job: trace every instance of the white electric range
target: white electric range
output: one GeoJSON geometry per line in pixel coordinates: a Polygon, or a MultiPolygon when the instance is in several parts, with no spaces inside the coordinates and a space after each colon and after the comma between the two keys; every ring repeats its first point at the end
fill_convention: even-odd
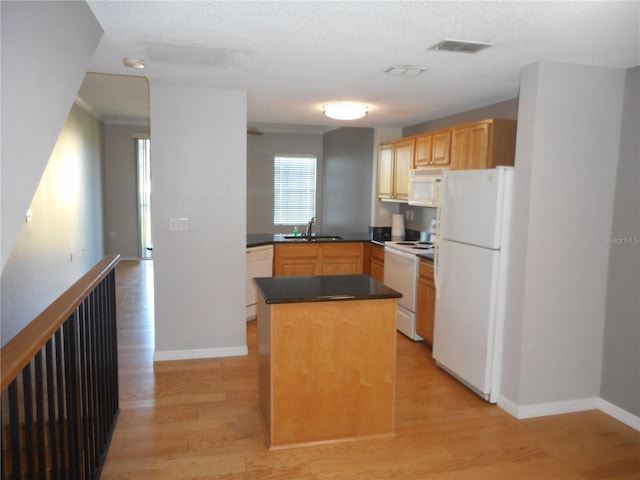
{"type": "Polygon", "coordinates": [[[416,324],[415,317],[417,298],[417,285],[419,257],[416,255],[433,252],[433,243],[421,241],[386,241],[385,249],[384,283],[404,295],[399,299],[396,319],[397,329],[402,333],[413,340],[423,340],[416,332],[416,324]]]}
{"type": "Polygon", "coordinates": [[[415,255],[433,252],[434,246],[431,242],[421,241],[412,241],[409,240],[405,241],[389,241],[385,242],[385,248],[387,247],[402,251],[402,252],[411,253],[415,255]]]}

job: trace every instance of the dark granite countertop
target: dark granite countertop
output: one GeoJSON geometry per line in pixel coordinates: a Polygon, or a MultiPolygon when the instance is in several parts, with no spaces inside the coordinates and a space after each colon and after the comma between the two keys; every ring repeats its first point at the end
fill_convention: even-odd
{"type": "Polygon", "coordinates": [[[278,243],[329,243],[352,242],[367,242],[372,239],[370,233],[332,233],[331,235],[339,236],[339,239],[327,239],[319,238],[309,241],[298,237],[298,239],[286,239],[285,236],[289,236],[292,234],[247,234],[246,236],[247,248],[278,243]]]}
{"type": "Polygon", "coordinates": [[[329,276],[302,276],[255,278],[254,282],[268,304],[312,302],[358,300],[366,300],[396,298],[403,297],[400,293],[366,275],[333,275],[329,276]]]}

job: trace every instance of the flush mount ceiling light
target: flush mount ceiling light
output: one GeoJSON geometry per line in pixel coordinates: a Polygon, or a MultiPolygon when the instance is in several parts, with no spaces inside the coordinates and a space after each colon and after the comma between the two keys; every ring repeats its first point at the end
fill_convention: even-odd
{"type": "Polygon", "coordinates": [[[389,68],[384,72],[394,75],[407,75],[411,76],[414,75],[418,75],[422,73],[427,70],[425,67],[409,66],[393,66],[389,68]]]}
{"type": "Polygon", "coordinates": [[[130,68],[141,69],[145,68],[144,62],[142,59],[132,58],[124,58],[123,63],[126,66],[130,68]]]}
{"type": "Polygon", "coordinates": [[[444,51],[462,53],[469,53],[473,54],[492,46],[493,44],[479,42],[455,40],[446,39],[430,47],[429,50],[444,51]]]}
{"type": "Polygon", "coordinates": [[[363,104],[348,102],[337,102],[339,103],[334,103],[323,105],[323,111],[326,116],[333,119],[342,120],[353,120],[361,118],[367,114],[368,106],[363,104]]]}

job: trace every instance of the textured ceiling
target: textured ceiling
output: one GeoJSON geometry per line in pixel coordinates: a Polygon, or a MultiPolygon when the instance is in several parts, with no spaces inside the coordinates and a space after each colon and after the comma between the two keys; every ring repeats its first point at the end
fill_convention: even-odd
{"type": "Polygon", "coordinates": [[[142,75],[154,81],[243,90],[248,92],[248,119],[250,123],[332,126],[345,125],[322,116],[321,105],[331,101],[358,100],[371,106],[366,118],[347,123],[354,126],[406,126],[517,97],[521,68],[536,61],[553,61],[627,69],[640,64],[640,2],[538,2],[296,1],[175,1],[167,2],[135,1],[88,1],[89,5],[105,32],[89,71],[116,76],[90,75],[79,96],[108,118],[142,118],[148,110],[148,97],[140,101],[139,81],[130,93],[127,79],[117,75],[142,75]],[[431,46],[444,39],[467,40],[492,43],[492,47],[474,55],[428,50],[431,46]],[[423,74],[412,76],[391,75],[384,71],[399,64],[427,68],[423,74]],[[141,71],[130,70],[122,65],[123,57],[143,58],[147,67],[141,71]]]}

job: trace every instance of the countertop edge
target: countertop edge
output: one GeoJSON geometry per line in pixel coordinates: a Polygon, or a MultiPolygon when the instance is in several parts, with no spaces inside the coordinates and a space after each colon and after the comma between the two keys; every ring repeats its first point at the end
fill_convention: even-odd
{"type": "Polygon", "coordinates": [[[312,241],[287,239],[282,238],[282,235],[274,234],[246,234],[246,248],[249,248],[274,244],[282,244],[286,245],[301,244],[316,244],[321,243],[325,244],[342,243],[371,242],[377,243],[384,245],[384,241],[376,241],[372,240],[371,236],[367,234],[342,234],[340,239],[324,239],[320,238],[312,241]]]}
{"type": "Polygon", "coordinates": [[[253,281],[266,304],[310,303],[343,301],[366,300],[395,299],[401,298],[402,294],[365,274],[356,275],[302,276],[268,277],[256,277],[253,281]]]}

